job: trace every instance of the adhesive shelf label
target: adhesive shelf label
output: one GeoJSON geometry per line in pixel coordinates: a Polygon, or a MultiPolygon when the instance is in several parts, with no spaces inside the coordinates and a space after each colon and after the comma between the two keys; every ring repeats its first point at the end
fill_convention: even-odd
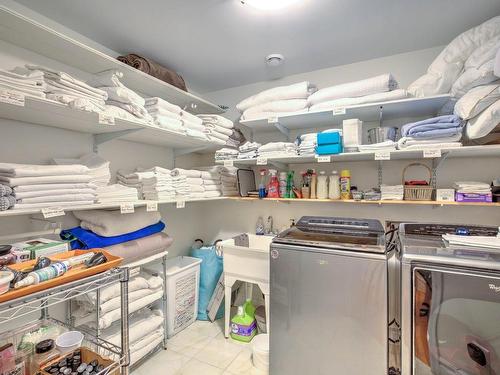
{"type": "Polygon", "coordinates": [[[423,151],[423,157],[426,158],[438,158],[442,156],[441,149],[428,149],[423,151]]]}
{"type": "Polygon", "coordinates": [[[234,161],[232,160],[224,160],[224,167],[233,167],[234,165],[234,161]]]}
{"type": "Polygon", "coordinates": [[[268,123],[270,124],[274,124],[279,122],[279,120],[277,116],[273,116],[275,117],[269,117],[268,119],[268,123]]]}
{"type": "Polygon", "coordinates": [[[333,116],[341,115],[345,115],[346,113],[346,108],[344,107],[335,107],[333,110],[333,116]]]}
{"type": "Polygon", "coordinates": [[[154,201],[156,202],[148,202],[146,206],[146,211],[149,212],[154,212],[158,211],[158,202],[154,201]]]}
{"type": "Polygon", "coordinates": [[[133,203],[124,203],[120,205],[120,210],[121,214],[126,214],[133,213],[135,212],[134,205],[133,203]]]}
{"type": "Polygon", "coordinates": [[[49,207],[47,208],[42,208],[41,212],[42,212],[43,217],[46,219],[55,217],[64,216],[65,214],[64,210],[60,207],[49,207]]]}
{"type": "Polygon", "coordinates": [[[115,118],[112,116],[106,114],[100,113],[99,114],[99,124],[112,126],[115,125],[115,118]]]}
{"type": "Polygon", "coordinates": [[[263,157],[258,157],[256,163],[256,165],[267,165],[268,163],[267,158],[263,157]]]}
{"type": "Polygon", "coordinates": [[[331,156],[329,155],[325,155],[327,156],[316,156],[316,159],[318,163],[330,163],[331,161],[331,156]]]}
{"type": "Polygon", "coordinates": [[[23,107],[25,106],[25,96],[22,94],[4,90],[0,90],[0,102],[23,107]]]}
{"type": "Polygon", "coordinates": [[[389,151],[379,151],[375,152],[374,160],[380,160],[378,161],[385,160],[390,160],[391,158],[391,152],[389,151]]]}
{"type": "Polygon", "coordinates": [[[185,208],[185,201],[183,200],[179,200],[181,201],[177,201],[176,206],[176,208],[183,209],[181,208],[185,208]]]}

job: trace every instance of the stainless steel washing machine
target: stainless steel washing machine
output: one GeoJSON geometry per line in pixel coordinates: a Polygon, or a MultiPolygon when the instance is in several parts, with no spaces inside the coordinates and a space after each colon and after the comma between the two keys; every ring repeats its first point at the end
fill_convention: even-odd
{"type": "Polygon", "coordinates": [[[386,250],[384,229],[379,221],[371,220],[319,217],[302,217],[295,226],[278,235],[271,244],[270,319],[270,375],[323,375],[342,374],[365,375],[386,375],[388,371],[388,254],[386,250]]]}
{"type": "Polygon", "coordinates": [[[498,227],[463,226],[427,224],[401,224],[399,232],[402,255],[401,305],[402,317],[402,375],[500,375],[500,248],[480,248],[469,245],[448,246],[442,238],[443,234],[492,237],[498,236],[499,231],[498,227]]]}

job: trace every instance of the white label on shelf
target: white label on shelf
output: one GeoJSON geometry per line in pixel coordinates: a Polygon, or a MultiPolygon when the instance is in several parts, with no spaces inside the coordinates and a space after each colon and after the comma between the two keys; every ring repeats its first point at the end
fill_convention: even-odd
{"type": "Polygon", "coordinates": [[[375,153],[374,160],[390,160],[391,158],[391,152],[389,151],[376,151],[375,153]]]}
{"type": "Polygon", "coordinates": [[[134,205],[133,203],[122,203],[120,206],[120,210],[121,214],[126,214],[133,213],[135,212],[134,205]]]}
{"type": "Polygon", "coordinates": [[[41,212],[42,212],[43,217],[46,219],[55,217],[64,216],[65,214],[64,210],[60,207],[49,207],[47,208],[42,208],[41,212]]]}
{"type": "Polygon", "coordinates": [[[263,157],[258,157],[256,161],[256,165],[267,165],[268,163],[267,158],[263,157]]]}
{"type": "Polygon", "coordinates": [[[158,202],[154,201],[155,202],[148,202],[146,206],[146,211],[149,212],[154,212],[158,211],[158,202]]]}
{"type": "Polygon", "coordinates": [[[318,163],[330,163],[331,161],[331,156],[329,155],[325,155],[327,156],[316,156],[316,159],[318,163]]]}
{"type": "Polygon", "coordinates": [[[423,157],[426,158],[438,158],[442,156],[441,151],[441,149],[425,149],[427,150],[423,150],[423,157]]]}
{"type": "Polygon", "coordinates": [[[278,117],[276,116],[272,116],[274,117],[269,117],[268,119],[268,123],[271,124],[278,123],[279,121],[278,117]]]}
{"type": "Polygon", "coordinates": [[[185,208],[185,201],[183,200],[179,200],[178,202],[177,200],[176,207],[176,208],[183,209],[181,208],[185,208]]]}
{"type": "Polygon", "coordinates": [[[101,113],[99,113],[99,124],[106,125],[115,125],[115,119],[113,116],[101,113]]]}
{"type": "Polygon", "coordinates": [[[233,167],[234,165],[234,161],[232,160],[224,160],[224,167],[233,167]]]}
{"type": "Polygon", "coordinates": [[[338,115],[345,115],[346,113],[346,108],[344,107],[334,107],[333,112],[334,117],[335,116],[338,115]]]}
{"type": "Polygon", "coordinates": [[[0,102],[24,107],[25,105],[25,96],[22,94],[5,90],[0,90],[0,102]]]}

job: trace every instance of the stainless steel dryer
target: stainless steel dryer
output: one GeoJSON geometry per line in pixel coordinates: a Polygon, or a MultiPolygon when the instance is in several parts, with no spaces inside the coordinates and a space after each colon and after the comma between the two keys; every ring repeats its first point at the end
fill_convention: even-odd
{"type": "Polygon", "coordinates": [[[487,249],[461,245],[453,247],[446,246],[442,238],[442,234],[457,234],[471,236],[498,236],[498,227],[461,226],[428,224],[402,224],[399,231],[402,254],[401,306],[402,334],[402,375],[500,375],[500,249],[487,249]]]}
{"type": "Polygon", "coordinates": [[[270,344],[270,375],[323,375],[342,374],[365,375],[385,375],[388,371],[388,256],[386,251],[384,229],[379,221],[372,220],[320,217],[301,217],[296,226],[285,231],[276,237],[271,245],[270,344]]]}

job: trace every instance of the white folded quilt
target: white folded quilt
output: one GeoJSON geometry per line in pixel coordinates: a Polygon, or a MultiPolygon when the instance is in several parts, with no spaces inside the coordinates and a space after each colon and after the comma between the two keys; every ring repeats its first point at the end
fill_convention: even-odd
{"type": "Polygon", "coordinates": [[[289,100],[280,100],[264,103],[251,107],[244,111],[241,118],[243,119],[250,118],[255,118],[255,115],[265,112],[276,113],[291,112],[302,111],[308,107],[308,103],[306,99],[291,99],[289,100]]]}
{"type": "Polygon", "coordinates": [[[77,219],[81,220],[81,227],[89,230],[101,236],[108,237],[117,236],[136,231],[145,227],[158,223],[161,219],[160,213],[156,211],[148,212],[145,207],[139,207],[134,213],[125,216],[121,215],[120,211],[109,211],[95,210],[74,212],[74,214],[77,219]]]}
{"type": "Polygon", "coordinates": [[[28,177],[10,177],[0,176],[0,182],[7,185],[11,187],[16,187],[22,185],[54,184],[58,184],[81,183],[90,182],[91,178],[88,174],[84,175],[66,175],[50,176],[28,177]]]}
{"type": "Polygon", "coordinates": [[[380,93],[398,89],[398,84],[392,75],[388,73],[366,79],[333,86],[319,90],[308,98],[308,101],[311,106],[315,104],[336,99],[358,97],[380,93]]]}
{"type": "Polygon", "coordinates": [[[89,169],[86,166],[77,164],[73,165],[36,165],[24,164],[4,163],[0,163],[0,175],[7,177],[27,177],[50,176],[75,175],[84,174],[88,173],[89,169]]]}
{"type": "Polygon", "coordinates": [[[478,115],[494,103],[500,99],[500,81],[497,81],[493,84],[481,86],[472,89],[465,94],[455,105],[454,110],[454,114],[465,120],[468,120],[478,115]]]}
{"type": "Polygon", "coordinates": [[[353,106],[357,105],[389,101],[403,99],[408,98],[409,96],[407,91],[403,89],[396,89],[396,90],[368,95],[359,97],[354,97],[344,98],[331,100],[319,103],[311,106],[309,110],[311,111],[333,110],[334,108],[343,107],[353,106]]]}
{"type": "Polygon", "coordinates": [[[243,100],[235,107],[242,113],[249,108],[261,104],[273,101],[293,99],[307,99],[311,93],[316,92],[316,87],[309,82],[306,81],[286,86],[281,86],[266,90],[243,100]]]}

